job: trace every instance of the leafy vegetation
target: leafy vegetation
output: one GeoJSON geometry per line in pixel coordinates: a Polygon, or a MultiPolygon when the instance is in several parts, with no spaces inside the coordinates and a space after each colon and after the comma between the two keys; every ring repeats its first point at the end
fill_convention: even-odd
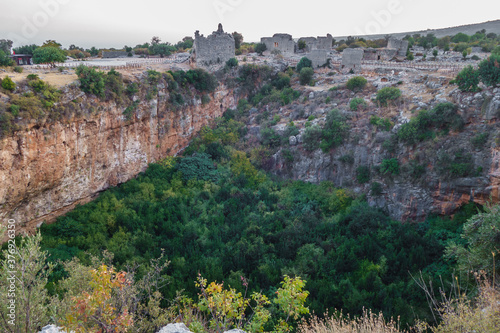
{"type": "Polygon", "coordinates": [[[400,90],[398,88],[392,87],[386,87],[381,89],[377,92],[376,99],[382,106],[387,106],[390,102],[394,102],[400,98],[402,94],[400,90]]]}
{"type": "Polygon", "coordinates": [[[346,88],[352,91],[357,91],[361,90],[366,86],[367,82],[367,81],[364,77],[360,76],[356,76],[349,79],[346,84],[346,88]]]}
{"type": "Polygon", "coordinates": [[[366,101],[362,98],[360,97],[356,97],[351,100],[349,106],[350,106],[350,110],[355,111],[361,110],[362,109],[366,107],[367,105],[366,101]]]}
{"type": "Polygon", "coordinates": [[[297,72],[300,73],[301,73],[302,69],[305,68],[311,68],[312,70],[312,62],[309,58],[305,57],[302,57],[298,63],[296,67],[297,72]]]}
{"type": "Polygon", "coordinates": [[[313,69],[309,67],[304,67],[300,72],[299,78],[301,86],[302,85],[306,85],[310,84],[313,77],[314,73],[313,69]]]}

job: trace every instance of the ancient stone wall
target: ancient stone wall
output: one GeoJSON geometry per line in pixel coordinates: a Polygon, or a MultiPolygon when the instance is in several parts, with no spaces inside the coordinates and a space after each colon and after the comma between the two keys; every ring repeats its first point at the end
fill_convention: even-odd
{"type": "Polygon", "coordinates": [[[295,53],[296,45],[291,35],[287,34],[276,34],[271,37],[264,37],[260,39],[262,43],[266,44],[267,50],[271,52],[274,50],[279,50],[283,55],[287,55],[295,53]]]}
{"type": "Polygon", "coordinates": [[[364,53],[365,52],[361,49],[357,48],[347,48],[343,51],[342,56],[342,64],[341,68],[343,72],[347,72],[351,70],[355,72],[360,71],[361,69],[361,63],[364,53]]]}
{"type": "Polygon", "coordinates": [[[228,60],[235,57],[235,42],[232,35],[224,32],[221,24],[219,24],[219,28],[210,35],[206,37],[199,34],[199,31],[195,31],[194,52],[197,65],[201,67],[207,67],[212,65],[223,64],[228,60]]]}
{"type": "Polygon", "coordinates": [[[407,40],[402,40],[394,38],[390,38],[388,42],[387,48],[390,49],[395,49],[397,50],[397,54],[398,56],[405,57],[407,52],[408,46],[409,44],[407,40]]]}
{"type": "Polygon", "coordinates": [[[126,57],[128,56],[128,52],[124,51],[102,51],[102,58],[117,58],[126,57]]]}
{"type": "Polygon", "coordinates": [[[302,42],[302,41],[306,43],[306,46],[304,50],[305,52],[309,52],[314,49],[317,49],[318,42],[316,38],[314,37],[303,37],[298,40],[298,43],[302,42]]]}
{"type": "Polygon", "coordinates": [[[329,50],[332,48],[333,38],[331,34],[327,34],[327,36],[326,37],[318,36],[317,40],[317,44],[316,48],[322,50],[329,50]]]}
{"type": "Polygon", "coordinates": [[[310,59],[312,62],[313,68],[316,68],[325,65],[327,62],[327,52],[326,50],[322,50],[314,49],[305,56],[310,59]]]}

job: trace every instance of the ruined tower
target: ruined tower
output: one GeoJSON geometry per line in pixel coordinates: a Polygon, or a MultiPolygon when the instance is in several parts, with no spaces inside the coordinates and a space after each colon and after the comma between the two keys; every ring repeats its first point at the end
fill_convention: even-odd
{"type": "Polygon", "coordinates": [[[200,35],[199,31],[195,31],[194,49],[194,53],[197,65],[201,67],[207,67],[212,65],[223,64],[231,58],[235,57],[235,42],[232,35],[224,32],[222,24],[219,24],[217,31],[215,31],[210,35],[206,37],[200,35]]]}

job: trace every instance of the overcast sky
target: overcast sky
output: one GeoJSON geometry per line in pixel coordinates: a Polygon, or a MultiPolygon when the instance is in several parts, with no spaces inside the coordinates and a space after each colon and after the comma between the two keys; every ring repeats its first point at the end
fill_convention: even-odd
{"type": "Polygon", "coordinates": [[[257,41],[264,36],[270,36],[278,32],[287,32],[295,37],[325,35],[330,32],[333,36],[399,32],[440,28],[500,19],[500,0],[353,0],[349,1],[319,0],[284,1],[280,0],[143,0],[139,1],[125,0],[118,1],[102,0],[0,0],[0,39],[6,38],[14,41],[14,46],[29,44],[42,44],[44,40],[53,39],[67,47],[72,44],[88,48],[92,46],[121,48],[125,45],[133,46],[149,41],[152,36],[158,36],[164,41],[175,43],[185,36],[193,36],[195,29],[206,35],[217,29],[217,23],[222,22],[226,32],[238,31],[243,34],[245,41],[257,41]]]}

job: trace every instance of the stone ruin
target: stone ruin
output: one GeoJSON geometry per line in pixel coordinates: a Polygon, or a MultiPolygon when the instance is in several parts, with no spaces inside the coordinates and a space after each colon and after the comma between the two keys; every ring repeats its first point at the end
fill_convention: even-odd
{"type": "Polygon", "coordinates": [[[314,68],[320,67],[328,63],[328,54],[327,50],[313,49],[312,51],[305,55],[309,60],[311,60],[313,68],[314,68]]]}
{"type": "Polygon", "coordinates": [[[291,35],[287,34],[283,34],[274,34],[273,37],[265,37],[261,38],[261,43],[264,43],[266,46],[268,51],[272,52],[272,51],[276,50],[280,51],[281,54],[285,55],[289,55],[294,54],[296,49],[296,45],[291,35]]]}
{"type": "Polygon", "coordinates": [[[193,48],[193,53],[197,66],[202,67],[210,67],[208,66],[223,64],[230,59],[235,57],[235,41],[232,35],[223,31],[222,24],[219,24],[217,32],[215,31],[210,35],[206,37],[200,35],[199,31],[195,31],[195,38],[193,48]]]}
{"type": "Polygon", "coordinates": [[[366,48],[365,50],[364,48],[364,53],[363,60],[388,61],[391,60],[398,55],[398,51],[396,49],[380,48],[366,48]]]}
{"type": "Polygon", "coordinates": [[[102,51],[102,58],[123,58],[128,57],[128,52],[124,51],[102,51]]]}
{"type": "Polygon", "coordinates": [[[361,70],[361,62],[363,58],[364,53],[363,49],[357,48],[345,48],[342,54],[342,60],[341,71],[344,72],[350,72],[351,70],[356,73],[356,72],[361,70]]]}
{"type": "Polygon", "coordinates": [[[407,52],[409,44],[407,40],[402,40],[394,38],[390,38],[388,41],[387,49],[395,49],[397,52],[397,56],[404,57],[406,57],[407,52]]]}
{"type": "Polygon", "coordinates": [[[327,33],[326,37],[318,36],[317,38],[313,37],[303,37],[298,40],[298,42],[304,41],[306,44],[305,52],[310,52],[313,50],[331,50],[333,41],[333,39],[332,35],[328,34],[327,33]]]}

